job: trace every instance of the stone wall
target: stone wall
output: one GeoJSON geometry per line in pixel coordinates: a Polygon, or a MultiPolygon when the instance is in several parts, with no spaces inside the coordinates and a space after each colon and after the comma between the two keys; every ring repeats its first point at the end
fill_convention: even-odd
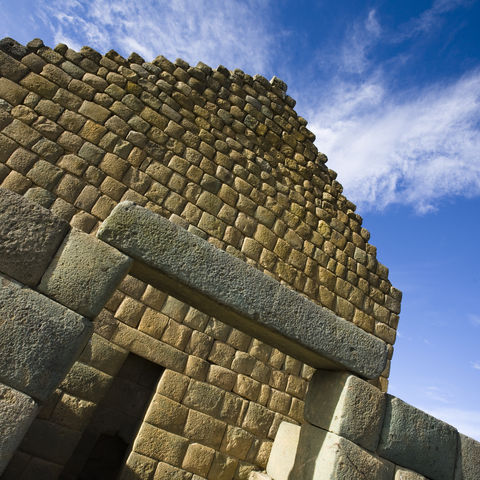
{"type": "Polygon", "coordinates": [[[361,379],[345,372],[340,373],[318,370],[309,386],[306,402],[305,415],[306,423],[301,426],[285,423],[280,426],[267,467],[268,474],[275,480],[361,480],[367,478],[382,480],[472,480],[480,478],[480,443],[459,433],[455,428],[433,417],[393,396],[380,392],[361,379]]]}
{"type": "MultiPolygon", "coordinates": [[[[344,197],[335,173],[325,166],[326,157],[318,153],[304,119],[297,115],[284,83],[219,67],[214,70],[201,63],[193,68],[180,59],[172,63],[160,56],[149,64],[134,53],[126,60],[113,51],[103,56],[87,47],[76,53],[63,44],[52,50],[36,39],[24,47],[9,39],[0,41],[0,185],[45,207],[76,229],[57,256],[57,263],[75,256],[82,232],[93,234],[119,201],[133,200],[242,260],[389,344],[389,360],[393,352],[401,295],[388,281],[388,270],[376,260],[376,252],[353,204],[344,197]]],[[[302,424],[305,391],[315,369],[278,349],[226,324],[223,317],[209,316],[138,279],[128,275],[96,318],[92,340],[54,394],[48,399],[9,466],[4,478],[31,478],[43,474],[56,478],[62,471],[100,401],[105,396],[129,351],[166,368],[128,462],[131,471],[143,471],[141,478],[161,478],[174,471],[186,478],[246,478],[251,470],[264,468],[279,424],[284,419],[302,424]],[[154,449],[146,438],[156,438],[154,449]],[[172,415],[158,415],[160,408],[172,415]]],[[[386,391],[390,363],[373,383],[386,391]]],[[[49,288],[69,297],[61,287],[64,279],[52,278],[49,288]]],[[[90,301],[76,307],[89,316],[90,301]]]]}

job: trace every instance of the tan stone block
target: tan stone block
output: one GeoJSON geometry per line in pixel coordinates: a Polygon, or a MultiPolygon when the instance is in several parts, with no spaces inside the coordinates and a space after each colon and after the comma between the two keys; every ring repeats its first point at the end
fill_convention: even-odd
{"type": "Polygon", "coordinates": [[[157,461],[134,452],[130,452],[130,453],[119,477],[119,480],[152,480],[157,466],[157,461]]]}
{"type": "Polygon", "coordinates": [[[303,398],[307,389],[307,382],[303,379],[295,375],[289,375],[286,390],[286,392],[299,398],[303,398]]]}
{"type": "Polygon", "coordinates": [[[209,472],[207,478],[210,480],[231,480],[233,477],[238,464],[237,460],[233,458],[223,454],[219,452],[215,452],[215,456],[213,461],[209,472]]]}
{"type": "Polygon", "coordinates": [[[210,318],[208,315],[190,306],[189,310],[184,319],[184,324],[190,326],[190,327],[203,332],[210,318]]]}
{"type": "Polygon", "coordinates": [[[265,363],[258,361],[256,361],[255,365],[251,373],[251,377],[256,380],[262,383],[267,384],[269,383],[270,376],[271,374],[271,370],[265,363]]]}
{"type": "Polygon", "coordinates": [[[268,408],[276,412],[284,414],[288,414],[291,402],[291,397],[289,394],[273,389],[271,392],[271,394],[268,405],[268,408]]]}
{"type": "Polygon", "coordinates": [[[377,322],[375,322],[375,335],[390,344],[394,344],[395,343],[396,335],[396,331],[392,328],[388,326],[383,323],[377,322]]]}
{"type": "Polygon", "coordinates": [[[233,394],[229,392],[225,392],[225,395],[221,411],[220,412],[220,418],[230,424],[240,425],[243,419],[243,414],[246,410],[248,402],[237,395],[233,394]]]}
{"type": "Polygon", "coordinates": [[[80,399],[67,394],[63,394],[56,406],[51,416],[51,420],[56,423],[74,430],[82,431],[88,423],[95,410],[96,406],[94,403],[89,401],[80,399]]]}
{"type": "Polygon", "coordinates": [[[288,416],[294,420],[300,423],[303,423],[304,419],[304,413],[305,405],[304,401],[300,400],[296,398],[292,398],[292,401],[288,416]]]}
{"type": "Polygon", "coordinates": [[[106,120],[111,114],[111,112],[105,108],[100,105],[96,103],[85,100],[79,108],[79,112],[92,120],[97,122],[103,124],[106,120]]]}
{"type": "Polygon", "coordinates": [[[157,127],[161,130],[165,129],[168,123],[168,119],[162,115],[159,114],[150,108],[149,107],[145,107],[140,114],[141,118],[142,118],[149,123],[157,127]]]}
{"type": "Polygon", "coordinates": [[[204,359],[207,357],[211,350],[214,340],[213,338],[201,332],[193,330],[190,340],[185,350],[188,353],[204,359]]]}
{"type": "Polygon", "coordinates": [[[175,371],[169,370],[165,370],[163,374],[157,387],[157,393],[168,397],[180,403],[191,380],[186,376],[182,374],[175,371]]]}
{"type": "Polygon", "coordinates": [[[157,339],[160,339],[169,321],[168,317],[163,314],[158,312],[155,310],[147,307],[143,314],[138,326],[138,330],[157,339]]]}
{"type": "Polygon", "coordinates": [[[255,437],[250,433],[243,429],[238,427],[228,425],[227,430],[223,439],[221,447],[221,451],[240,459],[245,460],[255,437]]]}
{"type": "Polygon", "coordinates": [[[168,324],[162,336],[162,341],[180,350],[184,350],[190,338],[192,331],[190,328],[176,322],[172,320],[169,320],[168,324]]]}
{"type": "Polygon", "coordinates": [[[260,466],[262,469],[266,468],[271,451],[272,450],[273,442],[269,440],[264,440],[260,442],[257,454],[254,461],[256,465],[260,466]]]}
{"type": "Polygon", "coordinates": [[[194,379],[201,381],[205,381],[207,376],[208,371],[210,366],[208,362],[198,357],[194,356],[189,356],[185,370],[185,374],[194,379]]]}
{"type": "Polygon", "coordinates": [[[12,105],[17,105],[21,104],[24,99],[29,91],[19,85],[4,77],[0,77],[0,98],[2,98],[12,105]]]}
{"type": "Polygon", "coordinates": [[[370,333],[374,333],[375,323],[374,318],[360,310],[356,309],[354,315],[353,319],[353,323],[364,330],[370,333]]]}
{"type": "Polygon", "coordinates": [[[172,347],[120,322],[116,331],[112,333],[111,341],[115,343],[121,347],[147,359],[159,365],[178,371],[183,371],[187,361],[188,355],[172,347]]]}
{"type": "Polygon", "coordinates": [[[188,447],[182,466],[185,469],[196,474],[206,477],[209,471],[216,451],[213,449],[197,443],[191,443],[188,447]]]}
{"type": "Polygon", "coordinates": [[[236,381],[233,391],[241,396],[253,401],[257,400],[260,392],[261,384],[257,381],[251,378],[241,374],[239,374],[236,381]]]}
{"type": "Polygon", "coordinates": [[[168,463],[175,466],[181,466],[184,457],[188,446],[188,440],[182,437],[153,426],[147,423],[143,423],[134,442],[133,451],[154,459],[168,463]]]}
{"type": "Polygon", "coordinates": [[[102,337],[98,334],[94,333],[82,352],[79,358],[80,361],[110,375],[114,376],[120,369],[127,356],[128,352],[102,337]]]}
{"type": "Polygon", "coordinates": [[[287,383],[288,379],[288,375],[286,372],[282,371],[274,370],[272,373],[269,384],[274,388],[278,390],[285,390],[286,388],[287,383]]]}
{"type": "Polygon", "coordinates": [[[98,144],[107,131],[107,129],[101,125],[97,123],[90,120],[87,120],[81,129],[78,134],[83,138],[90,142],[94,144],[98,144]]]}
{"type": "Polygon", "coordinates": [[[221,409],[225,393],[222,389],[209,384],[192,379],[190,382],[183,400],[184,404],[189,407],[214,416],[217,416],[221,409]]]}
{"type": "Polygon", "coordinates": [[[132,327],[136,328],[139,323],[142,316],[145,310],[145,306],[140,302],[128,296],[124,298],[124,299],[115,313],[115,317],[124,323],[132,327]]]}
{"type": "Polygon", "coordinates": [[[21,85],[27,89],[36,93],[44,98],[52,98],[57,90],[58,86],[41,76],[35,73],[31,72],[20,81],[20,86],[21,85]]]}
{"type": "Polygon", "coordinates": [[[222,366],[226,368],[230,368],[232,362],[235,354],[235,350],[230,346],[222,342],[216,341],[213,345],[212,349],[208,358],[211,362],[222,366]]]}
{"type": "Polygon", "coordinates": [[[91,210],[91,213],[97,217],[102,220],[106,219],[115,206],[117,204],[113,200],[104,195],[100,196],[91,210]]]}
{"type": "Polygon", "coordinates": [[[203,413],[193,410],[189,410],[187,421],[184,430],[184,435],[192,440],[216,449],[218,449],[221,443],[226,427],[225,423],[203,413]]]}
{"type": "Polygon", "coordinates": [[[220,366],[216,365],[211,365],[209,371],[208,370],[207,382],[228,391],[232,390],[235,383],[237,375],[230,370],[220,366]]]}
{"type": "Polygon", "coordinates": [[[155,288],[150,285],[148,285],[141,299],[141,301],[150,307],[154,309],[161,310],[162,307],[167,297],[167,294],[155,288]]]}
{"type": "Polygon", "coordinates": [[[153,398],[147,411],[145,417],[145,421],[155,426],[167,431],[178,434],[182,434],[188,413],[188,408],[160,394],[156,394],[153,398]]]}
{"type": "Polygon", "coordinates": [[[249,406],[242,425],[245,429],[260,437],[266,437],[274,419],[274,413],[270,411],[265,407],[260,405],[253,402],[250,402],[249,406]]]}
{"type": "Polygon", "coordinates": [[[125,173],[129,167],[129,163],[116,155],[111,153],[106,153],[103,159],[98,167],[108,175],[120,181],[125,173]]]}
{"type": "Polygon", "coordinates": [[[269,358],[272,352],[272,347],[262,342],[257,339],[253,339],[249,351],[250,354],[259,360],[265,363],[268,363],[269,358]]]}
{"type": "Polygon", "coordinates": [[[29,148],[37,142],[42,137],[35,130],[30,127],[19,120],[15,118],[12,122],[3,129],[3,134],[14,140],[21,145],[27,148],[29,148]]]}
{"type": "Polygon", "coordinates": [[[245,352],[247,351],[252,339],[250,336],[236,329],[232,329],[227,339],[227,343],[235,348],[235,349],[244,351],[245,352]]]}
{"type": "MultiPolygon", "coordinates": [[[[196,480],[192,477],[192,473],[186,471],[182,469],[175,467],[163,462],[159,462],[157,468],[155,472],[154,480],[196,480]]],[[[194,476],[201,480],[201,477],[197,477],[196,475],[194,476]]]]}

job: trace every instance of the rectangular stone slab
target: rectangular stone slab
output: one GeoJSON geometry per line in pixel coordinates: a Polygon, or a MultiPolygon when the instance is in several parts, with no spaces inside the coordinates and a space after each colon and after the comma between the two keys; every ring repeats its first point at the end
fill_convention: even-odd
{"type": "Polygon", "coordinates": [[[458,434],[455,428],[440,420],[435,418],[391,395],[387,395],[385,418],[377,451],[379,455],[401,466],[422,474],[432,480],[453,480],[456,458],[458,434]]]}
{"type": "Polygon", "coordinates": [[[112,212],[98,231],[99,238],[117,248],[135,260],[131,273],[208,314],[220,317],[227,323],[315,367],[324,368],[348,369],[366,378],[375,378],[384,370],[387,357],[386,343],[334,314],[261,272],[156,214],[131,202],[122,202],[112,212]]]}
{"type": "Polygon", "coordinates": [[[0,275],[0,381],[43,402],[63,379],[92,334],[91,322],[60,304],[36,292],[0,275]]]}

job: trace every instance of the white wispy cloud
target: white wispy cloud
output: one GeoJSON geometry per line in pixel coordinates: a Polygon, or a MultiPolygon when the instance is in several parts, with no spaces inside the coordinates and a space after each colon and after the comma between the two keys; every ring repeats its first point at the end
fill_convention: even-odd
{"type": "Polygon", "coordinates": [[[472,367],[476,370],[480,370],[480,362],[471,362],[472,367]]]}
{"type": "Polygon", "coordinates": [[[448,404],[452,403],[452,394],[436,386],[427,386],[424,391],[424,395],[432,401],[437,402],[444,404],[448,404]]]}
{"type": "Polygon", "coordinates": [[[125,0],[41,0],[38,4],[38,14],[53,33],[56,42],[63,42],[76,49],[85,44],[103,51],[112,48],[127,56],[133,50],[150,60],[161,54],[172,60],[179,57],[195,64],[200,60],[214,67],[221,63],[230,68],[242,68],[249,72],[262,73],[267,69],[270,59],[269,51],[275,39],[275,30],[268,25],[271,8],[271,1],[253,0],[232,0],[225,2],[218,0],[169,0],[133,2],[125,0]]]}
{"type": "MultiPolygon", "coordinates": [[[[474,70],[450,80],[437,82],[411,91],[399,91],[393,88],[393,78],[403,59],[387,59],[382,62],[372,62],[370,53],[377,42],[386,38],[390,32],[384,33],[375,12],[370,11],[363,22],[358,22],[339,48],[338,72],[328,84],[312,88],[306,115],[310,120],[310,127],[317,136],[316,144],[329,158],[329,166],[339,173],[339,180],[345,187],[346,195],[364,209],[382,209],[391,204],[408,204],[421,214],[432,210],[442,198],[459,195],[468,197],[480,194],[480,70],[474,70]],[[342,54],[346,47],[352,52],[349,58],[342,54]],[[354,71],[359,75],[347,75],[354,71]],[[350,46],[359,45],[356,50],[350,46]]],[[[437,2],[417,20],[442,14],[466,2],[441,0],[437,2]]]]}

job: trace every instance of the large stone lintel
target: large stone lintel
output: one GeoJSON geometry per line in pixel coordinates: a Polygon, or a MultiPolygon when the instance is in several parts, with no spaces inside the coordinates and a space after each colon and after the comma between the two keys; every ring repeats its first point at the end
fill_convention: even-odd
{"type": "Polygon", "coordinates": [[[380,375],[386,365],[387,349],[385,342],[367,333],[328,310],[318,305],[243,262],[154,213],[131,202],[123,202],[116,207],[102,225],[98,233],[99,238],[117,248],[135,260],[130,273],[162,289],[195,307],[217,317],[241,330],[281,349],[285,352],[315,367],[324,368],[348,369],[366,378],[374,378],[380,375]]]}

